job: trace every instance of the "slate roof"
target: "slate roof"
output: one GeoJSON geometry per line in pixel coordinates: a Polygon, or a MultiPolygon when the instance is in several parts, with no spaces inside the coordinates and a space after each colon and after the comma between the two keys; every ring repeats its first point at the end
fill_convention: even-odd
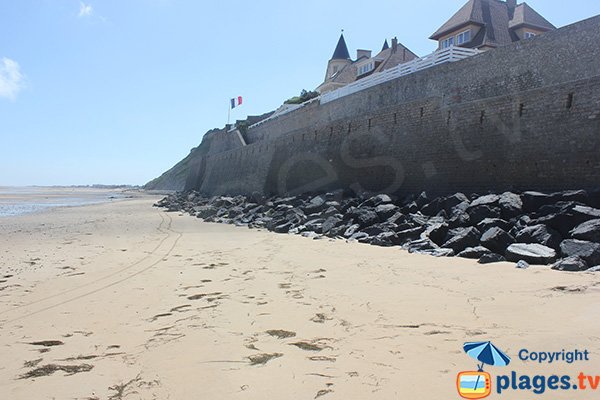
{"type": "Polygon", "coordinates": [[[465,5],[432,35],[430,39],[437,40],[443,36],[470,24],[480,25],[481,29],[470,42],[462,46],[467,47],[491,46],[495,47],[512,43],[518,39],[512,28],[523,26],[530,26],[545,30],[557,29],[538,13],[525,3],[519,4],[512,13],[507,3],[500,0],[469,0],[465,5]]]}
{"type": "Polygon", "coordinates": [[[343,35],[342,33],[341,35],[331,59],[350,59],[350,55],[343,35]]]}
{"type": "Polygon", "coordinates": [[[517,6],[515,10],[513,19],[509,22],[509,27],[514,28],[521,26],[529,26],[539,28],[546,30],[553,30],[557,28],[538,13],[526,3],[522,3],[517,6]]]}

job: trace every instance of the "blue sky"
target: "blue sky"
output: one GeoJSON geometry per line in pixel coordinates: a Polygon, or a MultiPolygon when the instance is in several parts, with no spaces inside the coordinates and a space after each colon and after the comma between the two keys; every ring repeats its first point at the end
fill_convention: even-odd
{"type": "MultiPolygon", "coordinates": [[[[320,83],[342,27],[352,56],[358,48],[379,50],[384,40],[397,35],[399,41],[418,54],[425,55],[434,50],[436,44],[426,38],[464,4],[467,0],[380,1],[376,2],[329,0],[279,1],[103,0],[0,0],[0,185],[60,185],[106,183],[143,184],[169,168],[200,143],[206,130],[226,124],[229,97],[242,95],[245,102],[232,116],[239,119],[275,109],[286,99],[305,89],[313,89],[320,83]]],[[[566,5],[563,0],[530,0],[529,4],[558,27],[600,14],[600,1],[572,0],[566,5]]]]}

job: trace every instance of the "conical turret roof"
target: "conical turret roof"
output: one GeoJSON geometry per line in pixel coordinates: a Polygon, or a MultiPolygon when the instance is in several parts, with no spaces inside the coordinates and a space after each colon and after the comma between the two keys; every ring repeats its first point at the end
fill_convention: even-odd
{"type": "Polygon", "coordinates": [[[387,38],[384,42],[382,49],[382,51],[389,49],[389,45],[387,40],[387,38]]]}
{"type": "Polygon", "coordinates": [[[341,59],[345,60],[346,59],[350,59],[350,55],[344,38],[343,33],[340,36],[340,37],[332,57],[331,59],[341,59]]]}

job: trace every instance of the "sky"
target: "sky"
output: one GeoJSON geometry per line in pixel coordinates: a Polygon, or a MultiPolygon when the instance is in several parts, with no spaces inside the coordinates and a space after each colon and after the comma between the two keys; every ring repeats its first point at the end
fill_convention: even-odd
{"type": "MultiPolygon", "coordinates": [[[[358,48],[380,50],[384,40],[396,36],[400,42],[419,55],[430,54],[437,45],[427,38],[467,1],[465,0],[378,1],[322,0],[284,1],[110,0],[0,0],[0,186],[115,184],[141,185],[158,176],[184,157],[199,144],[206,130],[226,125],[230,97],[243,96],[244,104],[232,112],[232,120],[273,110],[303,89],[312,90],[320,84],[342,28],[352,57],[358,48]]],[[[529,0],[529,4],[556,26],[562,26],[600,14],[600,2],[593,0],[570,0],[566,7],[564,0],[529,0]]]]}

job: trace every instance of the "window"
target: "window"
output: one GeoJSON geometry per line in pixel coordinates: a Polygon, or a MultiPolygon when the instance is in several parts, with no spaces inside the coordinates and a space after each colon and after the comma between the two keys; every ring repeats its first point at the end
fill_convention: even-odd
{"type": "Polygon", "coordinates": [[[359,67],[358,70],[358,76],[365,74],[373,70],[374,68],[374,62],[370,62],[359,67]]]}
{"type": "Polygon", "coordinates": [[[460,45],[469,42],[471,39],[471,32],[472,31],[468,30],[457,35],[456,40],[457,44],[460,45]]]}
{"type": "Polygon", "coordinates": [[[527,39],[531,38],[536,36],[536,33],[531,32],[527,32],[527,30],[524,34],[524,38],[527,39]]]}
{"type": "Polygon", "coordinates": [[[442,43],[441,48],[444,49],[454,45],[454,37],[450,37],[442,41],[442,43]]]}

